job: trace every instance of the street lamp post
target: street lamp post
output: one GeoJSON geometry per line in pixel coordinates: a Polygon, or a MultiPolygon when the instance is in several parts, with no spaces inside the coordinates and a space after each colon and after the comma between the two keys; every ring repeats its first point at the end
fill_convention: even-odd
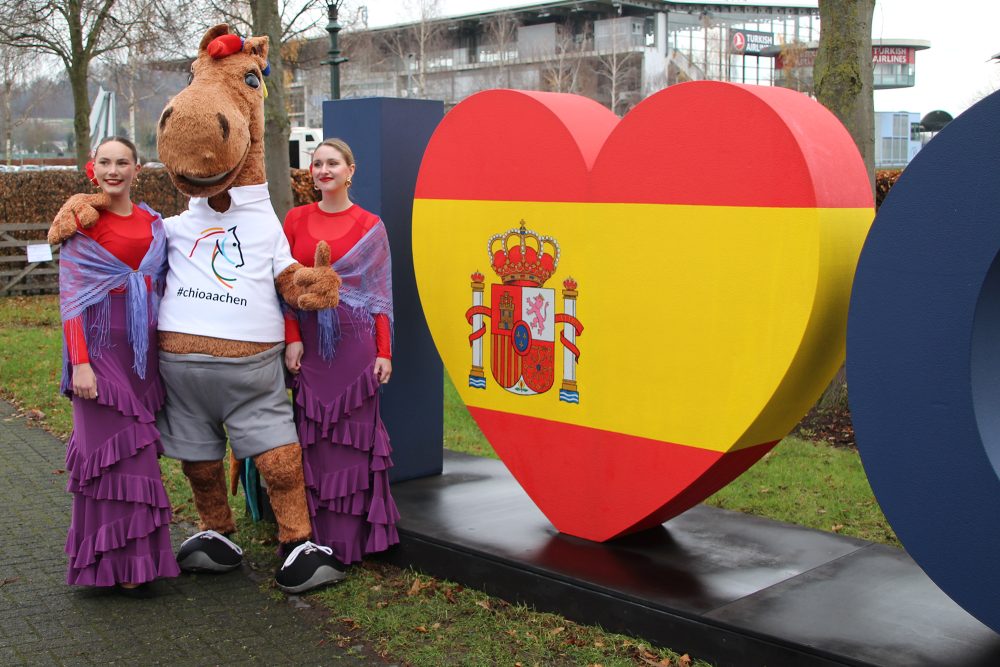
{"type": "Polygon", "coordinates": [[[340,99],[340,80],[339,65],[350,60],[342,56],[338,44],[338,34],[341,29],[338,19],[338,6],[342,0],[335,0],[327,3],[328,11],[328,22],[326,29],[330,36],[330,48],[328,52],[329,59],[321,64],[330,64],[330,89],[331,99],[340,99]]]}

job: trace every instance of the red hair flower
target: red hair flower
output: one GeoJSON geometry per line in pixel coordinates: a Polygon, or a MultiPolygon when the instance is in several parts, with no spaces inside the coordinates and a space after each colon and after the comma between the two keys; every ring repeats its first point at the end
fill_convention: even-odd
{"type": "Polygon", "coordinates": [[[85,168],[85,172],[88,178],[95,186],[100,184],[96,178],[94,168],[94,162],[95,161],[91,160],[86,163],[85,168]]]}

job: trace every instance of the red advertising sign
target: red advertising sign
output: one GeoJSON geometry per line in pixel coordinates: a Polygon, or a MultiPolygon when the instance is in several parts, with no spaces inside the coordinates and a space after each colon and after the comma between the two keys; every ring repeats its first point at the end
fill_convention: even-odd
{"type": "Polygon", "coordinates": [[[873,64],[913,64],[915,61],[915,49],[906,47],[886,46],[872,46],[873,64]]]}

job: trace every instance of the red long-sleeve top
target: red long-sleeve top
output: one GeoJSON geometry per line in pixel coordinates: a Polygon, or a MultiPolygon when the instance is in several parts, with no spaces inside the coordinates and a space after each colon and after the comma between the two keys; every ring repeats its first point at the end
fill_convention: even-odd
{"type": "MultiPolygon", "coordinates": [[[[291,209],[285,217],[284,229],[294,259],[305,266],[314,266],[316,247],[321,240],[326,241],[331,250],[331,262],[335,262],[351,250],[378,221],[378,217],[355,204],[342,212],[330,213],[322,211],[317,202],[291,209]]],[[[389,321],[387,315],[379,313],[375,315],[376,356],[391,360],[391,339],[389,321]]],[[[286,343],[302,341],[297,320],[291,317],[286,317],[286,343]]]]}
{"type": "MultiPolygon", "coordinates": [[[[131,214],[124,216],[107,211],[101,211],[98,220],[92,227],[79,230],[97,242],[117,258],[133,269],[137,269],[147,252],[152,241],[152,223],[154,216],[138,206],[133,206],[131,214]]],[[[79,316],[64,323],[64,333],[68,346],[68,352],[71,364],[76,365],[90,362],[86,345],[81,317],[79,316]]],[[[125,291],[123,286],[111,291],[116,292],[125,291]]]]}

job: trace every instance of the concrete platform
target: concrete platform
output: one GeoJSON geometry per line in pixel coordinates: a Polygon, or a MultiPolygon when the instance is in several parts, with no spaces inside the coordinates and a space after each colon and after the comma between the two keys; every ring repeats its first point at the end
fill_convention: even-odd
{"type": "Polygon", "coordinates": [[[900,549],[700,505],[658,528],[602,545],[558,534],[499,461],[446,452],[443,475],[396,484],[392,490],[401,512],[401,546],[388,554],[387,560],[583,622],[630,634],[719,665],[899,665],[904,666],[958,664],[970,666],[1000,665],[1000,636],[970,616],[942,593],[900,549]]]}

